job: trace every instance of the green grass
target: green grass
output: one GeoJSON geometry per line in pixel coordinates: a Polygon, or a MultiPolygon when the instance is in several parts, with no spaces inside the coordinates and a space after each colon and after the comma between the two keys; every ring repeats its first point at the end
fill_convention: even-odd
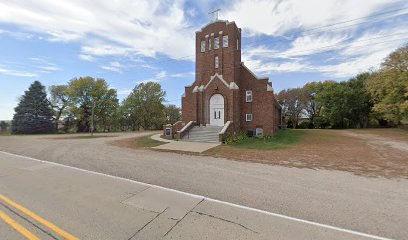
{"type": "Polygon", "coordinates": [[[278,131],[275,135],[271,137],[266,139],[262,138],[252,138],[228,145],[237,148],[252,149],[260,149],[267,150],[284,148],[296,143],[300,141],[306,132],[305,130],[282,129],[278,131]]]}
{"type": "Polygon", "coordinates": [[[162,142],[151,139],[151,135],[147,136],[145,136],[138,138],[136,138],[134,142],[137,147],[139,147],[148,148],[157,146],[165,144],[165,142],[162,142]]]}

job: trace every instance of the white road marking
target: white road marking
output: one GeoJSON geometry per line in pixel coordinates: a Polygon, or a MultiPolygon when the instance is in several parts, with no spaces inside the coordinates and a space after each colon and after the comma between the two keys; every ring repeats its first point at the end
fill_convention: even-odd
{"type": "Polygon", "coordinates": [[[135,183],[145,186],[169,191],[185,195],[191,197],[203,199],[207,201],[221,204],[238,208],[254,212],[256,212],[285,219],[293,221],[312,225],[320,227],[334,230],[347,233],[358,236],[370,238],[378,240],[392,240],[392,239],[369,234],[347,229],[342,228],[330,225],[319,223],[311,221],[276,213],[270,212],[263,210],[245,206],[219,200],[195,194],[193,194],[181,191],[160,186],[152,184],[141,182],[134,180],[106,174],[79,168],[48,161],[37,159],[30,157],[11,153],[3,151],[0,151],[0,153],[17,157],[19,157],[38,162],[43,163],[53,164],[53,165],[71,169],[93,174],[107,177],[119,180],[135,183]]]}

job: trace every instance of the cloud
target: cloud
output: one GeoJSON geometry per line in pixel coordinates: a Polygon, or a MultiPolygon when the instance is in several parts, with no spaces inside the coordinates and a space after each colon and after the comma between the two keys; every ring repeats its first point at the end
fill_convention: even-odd
{"type": "Polygon", "coordinates": [[[273,36],[278,36],[296,30],[309,29],[319,27],[323,25],[327,25],[337,23],[342,20],[346,20],[366,17],[378,11],[383,11],[389,7],[400,8],[404,5],[405,1],[401,0],[392,0],[388,1],[380,0],[344,0],[340,1],[334,0],[311,0],[307,1],[291,0],[282,1],[278,0],[239,0],[231,7],[227,8],[227,11],[221,15],[227,19],[234,19],[239,26],[253,34],[263,34],[273,36]],[[262,21],[258,16],[262,16],[262,21]]]}
{"type": "Polygon", "coordinates": [[[188,55],[194,52],[194,31],[196,27],[191,26],[187,21],[183,8],[183,1],[179,0],[162,1],[156,0],[124,1],[118,1],[102,0],[97,2],[76,0],[55,2],[47,0],[40,0],[36,1],[24,1],[0,2],[0,23],[13,24],[29,31],[44,36],[48,41],[74,42],[82,43],[81,54],[94,57],[112,55],[130,56],[135,55],[154,57],[159,54],[172,58],[177,58],[188,55]]]}
{"type": "Polygon", "coordinates": [[[95,57],[94,57],[91,55],[83,54],[79,54],[79,58],[85,61],[91,62],[95,61],[95,57]]]}
{"type": "Polygon", "coordinates": [[[124,90],[118,90],[117,93],[119,95],[128,95],[134,90],[132,89],[126,89],[124,90]]]}
{"type": "Polygon", "coordinates": [[[126,67],[127,66],[123,65],[120,63],[116,61],[111,61],[113,62],[109,62],[108,65],[101,66],[101,68],[107,70],[119,73],[122,73],[126,67]]]}
{"type": "Polygon", "coordinates": [[[1,66],[0,67],[0,74],[8,75],[8,76],[25,77],[36,77],[39,75],[37,74],[32,72],[22,71],[10,69],[5,68],[1,66]]]}
{"type": "Polygon", "coordinates": [[[173,73],[169,74],[169,73],[163,70],[158,72],[151,78],[146,79],[137,81],[138,84],[142,83],[151,82],[161,82],[167,79],[174,78],[178,79],[179,78],[183,78],[193,76],[195,75],[195,72],[185,72],[173,73]]]}

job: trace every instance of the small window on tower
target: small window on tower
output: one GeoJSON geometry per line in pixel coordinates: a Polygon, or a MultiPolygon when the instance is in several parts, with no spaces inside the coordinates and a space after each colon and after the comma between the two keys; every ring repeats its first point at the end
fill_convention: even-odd
{"type": "Polygon", "coordinates": [[[209,47],[208,45],[209,52],[211,49],[211,39],[209,39],[208,43],[209,47]]]}
{"type": "Polygon", "coordinates": [[[214,49],[219,49],[219,37],[215,37],[217,38],[214,38],[214,49]]]}
{"type": "Polygon", "coordinates": [[[252,91],[251,90],[247,90],[246,93],[246,102],[252,102],[252,91]]]}
{"type": "Polygon", "coordinates": [[[223,47],[226,48],[228,47],[228,35],[224,35],[226,36],[223,36],[223,47]]]}
{"type": "Polygon", "coordinates": [[[201,52],[205,52],[205,41],[201,41],[201,52]]]}
{"type": "Polygon", "coordinates": [[[218,56],[215,56],[215,68],[218,68],[219,66],[219,60],[218,56]]]}
{"type": "Polygon", "coordinates": [[[236,45],[238,51],[239,49],[239,40],[237,38],[237,42],[236,45]]]}

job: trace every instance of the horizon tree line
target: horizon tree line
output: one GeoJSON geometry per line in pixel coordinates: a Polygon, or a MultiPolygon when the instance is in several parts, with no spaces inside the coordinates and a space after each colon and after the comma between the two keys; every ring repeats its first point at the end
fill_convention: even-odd
{"type": "Polygon", "coordinates": [[[18,106],[16,107],[12,122],[11,132],[16,134],[72,132],[87,132],[91,131],[92,111],[94,118],[94,132],[100,132],[123,131],[134,131],[142,129],[148,130],[161,129],[162,125],[166,123],[179,121],[180,117],[180,109],[174,105],[165,105],[165,100],[166,92],[162,90],[160,84],[153,82],[142,83],[135,86],[132,92],[121,103],[119,101],[116,90],[109,87],[106,81],[100,78],[96,79],[89,77],[72,78],[66,85],[55,85],[48,88],[48,95],[45,87],[39,81],[35,81],[20,99],[18,106]]]}
{"type": "Polygon", "coordinates": [[[338,82],[333,81],[315,82],[307,83],[302,87],[283,90],[276,95],[278,100],[281,105],[285,124],[291,128],[355,128],[378,127],[393,127],[408,123],[408,44],[392,52],[385,60],[377,71],[368,72],[362,73],[346,81],[338,82]]]}

